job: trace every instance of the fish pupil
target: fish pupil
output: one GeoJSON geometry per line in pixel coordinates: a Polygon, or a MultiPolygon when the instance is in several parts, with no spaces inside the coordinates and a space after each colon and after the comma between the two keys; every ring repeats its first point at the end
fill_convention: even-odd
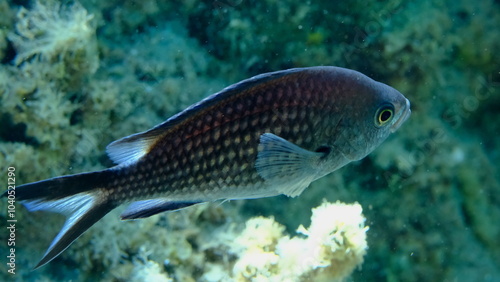
{"type": "Polygon", "coordinates": [[[391,118],[392,114],[390,110],[386,110],[382,111],[382,112],[380,116],[380,120],[381,122],[385,122],[389,120],[391,118]]]}

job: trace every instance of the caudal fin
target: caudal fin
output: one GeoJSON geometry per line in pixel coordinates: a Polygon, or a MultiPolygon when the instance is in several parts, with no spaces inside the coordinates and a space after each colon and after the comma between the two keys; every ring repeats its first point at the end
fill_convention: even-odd
{"type": "Polygon", "coordinates": [[[67,220],[56,237],[53,240],[46,252],[40,261],[35,267],[35,269],[44,265],[56,257],[89,228],[109,212],[117,206],[110,202],[106,197],[101,182],[107,171],[101,171],[99,172],[85,173],[54,178],[19,186],[15,189],[16,199],[21,201],[29,211],[34,211],[43,210],[61,213],[67,216],[67,220]]]}

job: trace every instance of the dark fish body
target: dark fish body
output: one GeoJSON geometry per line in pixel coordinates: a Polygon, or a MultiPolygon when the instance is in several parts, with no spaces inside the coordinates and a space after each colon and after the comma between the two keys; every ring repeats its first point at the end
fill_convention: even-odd
{"type": "Polygon", "coordinates": [[[69,214],[68,220],[37,267],[49,262],[104,215],[119,205],[132,202],[122,215],[123,219],[143,218],[163,211],[179,209],[198,203],[223,199],[257,198],[279,195],[297,196],[313,181],[343,166],[351,161],[363,158],[375,148],[407,119],[410,113],[409,102],[402,94],[387,85],[377,82],[356,71],[334,67],[313,67],[281,71],[260,75],[233,85],[203,100],[148,131],[123,138],[110,144],[107,149],[108,155],[118,165],[102,171],[59,177],[20,186],[16,189],[16,196],[31,210],[50,210],[69,214]]]}

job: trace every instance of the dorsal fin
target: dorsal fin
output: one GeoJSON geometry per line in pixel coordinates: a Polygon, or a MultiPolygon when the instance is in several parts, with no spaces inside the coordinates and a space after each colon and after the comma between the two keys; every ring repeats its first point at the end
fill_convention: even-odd
{"type": "Polygon", "coordinates": [[[106,151],[110,159],[115,163],[120,165],[123,164],[128,164],[136,162],[142,157],[149,152],[151,148],[154,144],[157,139],[161,137],[162,133],[161,131],[152,129],[148,131],[128,136],[115,141],[111,143],[106,147],[106,151]]]}

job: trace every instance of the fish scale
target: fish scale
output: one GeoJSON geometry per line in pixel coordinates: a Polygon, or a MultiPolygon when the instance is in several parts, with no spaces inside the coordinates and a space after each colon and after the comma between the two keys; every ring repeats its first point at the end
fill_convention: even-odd
{"type": "Polygon", "coordinates": [[[122,219],[137,219],[168,211],[185,208],[199,203],[219,200],[267,197],[282,194],[292,197],[298,196],[313,181],[353,161],[361,159],[372,151],[407,119],[411,113],[409,101],[395,89],[375,81],[356,71],[335,67],[313,67],[286,70],[259,75],[232,85],[177,114],[150,130],[122,138],[107,146],[108,156],[118,165],[99,171],[58,177],[18,186],[15,191],[17,197],[30,211],[49,210],[69,215],[66,222],[36,267],[46,264],[62,252],[85,231],[113,209],[123,204],[130,204],[121,215],[122,219]]]}
{"type": "MultiPolygon", "coordinates": [[[[192,118],[186,123],[179,124],[171,132],[171,137],[184,142],[170,142],[169,136],[163,136],[164,140],[151,149],[142,161],[137,163],[137,168],[152,167],[152,172],[148,169],[145,177],[140,181],[130,178],[130,189],[143,186],[147,186],[152,177],[155,178],[154,185],[149,187],[148,193],[141,193],[142,199],[160,195],[176,197],[180,192],[183,197],[193,197],[193,195],[185,195],[185,191],[192,190],[195,194],[201,191],[220,190],[220,182],[213,181],[214,178],[222,180],[224,186],[232,188],[245,189],[246,185],[252,187],[264,181],[252,165],[241,166],[243,164],[254,163],[257,156],[257,147],[260,135],[266,132],[275,132],[301,147],[310,148],[314,144],[304,144],[303,136],[311,135],[312,132],[322,132],[317,127],[320,120],[316,116],[326,116],[327,104],[318,105],[322,95],[327,98],[325,90],[314,93],[297,91],[296,87],[283,87],[281,81],[274,81],[271,87],[261,88],[241,94],[238,98],[218,107],[211,108],[209,113],[201,113],[201,118],[192,118]],[[176,170],[184,172],[180,175],[175,175],[176,170]],[[162,180],[159,176],[167,174],[162,180]],[[155,162],[154,166],[148,165],[155,162]],[[159,167],[159,163],[165,164],[159,167]]],[[[118,200],[126,199],[129,194],[124,188],[123,195],[115,194],[118,200]]],[[[129,174],[145,173],[136,170],[129,174]]]]}

